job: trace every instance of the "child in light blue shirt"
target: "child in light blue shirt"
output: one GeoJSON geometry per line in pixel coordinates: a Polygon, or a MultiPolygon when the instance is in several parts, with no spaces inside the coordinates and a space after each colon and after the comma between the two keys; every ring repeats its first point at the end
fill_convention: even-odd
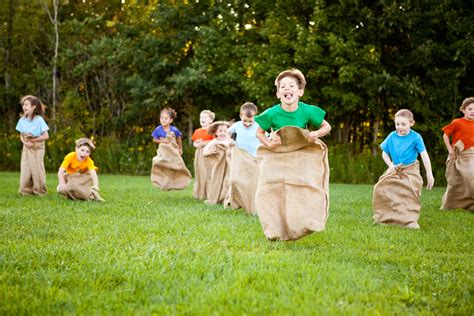
{"type": "Polygon", "coordinates": [[[250,102],[246,102],[241,106],[240,113],[240,117],[241,121],[234,123],[229,129],[229,134],[236,134],[236,145],[240,148],[246,151],[252,155],[252,156],[256,157],[257,148],[260,144],[260,142],[256,136],[256,132],[259,126],[255,121],[254,118],[257,113],[257,109],[256,105],[250,102]]]}

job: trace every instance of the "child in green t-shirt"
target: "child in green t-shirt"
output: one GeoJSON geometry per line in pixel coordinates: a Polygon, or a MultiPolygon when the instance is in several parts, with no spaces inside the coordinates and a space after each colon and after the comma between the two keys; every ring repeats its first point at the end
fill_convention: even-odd
{"type": "Polygon", "coordinates": [[[308,105],[298,100],[303,96],[306,83],[305,77],[302,72],[296,69],[290,70],[286,70],[280,73],[275,80],[275,84],[277,88],[276,95],[282,103],[273,106],[265,111],[260,115],[256,116],[255,120],[260,126],[257,130],[256,135],[259,140],[269,148],[273,148],[281,144],[281,139],[274,131],[286,126],[294,126],[302,128],[307,128],[310,123],[318,129],[309,133],[309,141],[313,142],[329,133],[331,129],[330,125],[324,118],[326,112],[317,106],[308,105]],[[270,139],[265,136],[265,131],[272,131],[270,139]]]}

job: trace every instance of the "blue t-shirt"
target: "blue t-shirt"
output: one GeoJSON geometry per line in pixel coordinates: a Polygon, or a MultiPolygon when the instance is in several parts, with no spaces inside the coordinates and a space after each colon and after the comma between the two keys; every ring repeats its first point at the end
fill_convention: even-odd
{"type": "Polygon", "coordinates": [[[402,136],[398,135],[396,131],[391,132],[383,142],[380,146],[384,152],[388,154],[391,158],[394,165],[402,164],[407,165],[411,164],[415,162],[419,154],[426,150],[423,140],[420,134],[412,130],[411,129],[408,135],[402,136]]]}
{"type": "Polygon", "coordinates": [[[38,137],[42,135],[42,134],[50,129],[42,117],[38,115],[35,115],[33,119],[31,120],[25,117],[20,118],[16,126],[16,130],[21,133],[31,133],[33,137],[38,137]]]}
{"type": "Polygon", "coordinates": [[[237,137],[236,138],[236,145],[240,148],[248,152],[253,156],[256,157],[257,148],[260,144],[260,142],[256,136],[256,132],[259,125],[255,122],[248,128],[243,125],[242,120],[232,125],[229,129],[230,134],[236,133],[237,137]]]}
{"type": "MultiPolygon", "coordinates": [[[[157,139],[161,138],[165,138],[167,137],[167,133],[163,128],[161,125],[155,129],[151,135],[152,137],[157,139]]],[[[173,134],[177,137],[181,137],[182,135],[182,133],[174,126],[170,126],[170,131],[168,132],[175,133],[173,134]]]]}

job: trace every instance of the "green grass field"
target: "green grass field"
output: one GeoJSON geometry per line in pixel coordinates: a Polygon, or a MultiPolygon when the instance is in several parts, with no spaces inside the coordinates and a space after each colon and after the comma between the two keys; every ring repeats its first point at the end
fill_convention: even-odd
{"type": "Polygon", "coordinates": [[[229,211],[220,206],[208,206],[191,198],[191,187],[184,191],[162,192],[152,186],[148,177],[100,175],[101,192],[107,203],[69,201],[55,194],[56,176],[48,173],[49,196],[43,197],[22,197],[17,194],[19,173],[0,173],[1,240],[0,245],[0,315],[39,314],[263,314],[282,315],[359,314],[382,315],[399,314],[474,315],[473,293],[474,289],[473,214],[465,211],[438,211],[444,188],[423,192],[420,231],[372,224],[371,206],[372,186],[332,184],[330,194],[330,214],[325,231],[294,242],[270,242],[265,239],[257,217],[248,216],[239,211],[229,211]]]}

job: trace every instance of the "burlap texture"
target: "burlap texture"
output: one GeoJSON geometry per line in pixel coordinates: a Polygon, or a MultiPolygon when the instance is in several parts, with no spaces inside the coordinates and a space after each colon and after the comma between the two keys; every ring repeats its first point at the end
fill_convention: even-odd
{"type": "Polygon", "coordinates": [[[32,148],[29,148],[24,144],[21,156],[20,183],[20,187],[19,192],[24,195],[28,195],[32,194],[37,195],[43,195],[47,194],[46,175],[44,166],[45,142],[34,142],[32,148]]]}
{"type": "Polygon", "coordinates": [[[399,165],[390,173],[388,169],[380,178],[374,187],[373,198],[373,208],[374,214],[373,218],[375,222],[380,223],[390,224],[408,227],[417,227],[421,208],[420,201],[423,183],[423,180],[420,174],[419,163],[418,161],[409,165],[399,165]]]}
{"type": "Polygon", "coordinates": [[[59,190],[59,185],[57,192],[62,195],[70,199],[75,200],[83,200],[90,201],[94,200],[99,201],[104,201],[100,195],[98,191],[92,188],[93,182],[91,174],[88,172],[83,174],[77,173],[71,175],[67,175],[66,180],[67,181],[65,190],[59,190]]]}
{"type": "Polygon", "coordinates": [[[178,190],[185,189],[189,184],[191,180],[191,173],[187,168],[178,150],[178,146],[174,138],[171,138],[171,142],[167,144],[163,143],[159,144],[157,151],[157,155],[152,160],[151,180],[154,185],[162,190],[178,190]]]}
{"type": "Polygon", "coordinates": [[[211,167],[206,203],[211,205],[224,203],[229,187],[231,158],[230,159],[231,149],[223,144],[215,143],[209,143],[203,157],[208,160],[207,162],[211,167]]]}
{"type": "Polygon", "coordinates": [[[255,200],[255,194],[257,189],[258,175],[258,163],[256,158],[246,151],[234,145],[231,152],[230,184],[226,198],[224,202],[224,206],[229,206],[233,209],[243,208],[247,214],[256,215],[255,200]]]}
{"type": "Polygon", "coordinates": [[[459,140],[454,146],[456,158],[452,159],[448,158],[446,165],[446,169],[447,189],[443,196],[441,209],[445,210],[458,208],[467,210],[474,211],[474,147],[464,151],[464,144],[459,140]]]}
{"type": "Polygon", "coordinates": [[[210,178],[211,170],[211,166],[208,160],[203,155],[203,148],[197,148],[195,152],[194,165],[194,171],[195,173],[193,189],[193,197],[197,199],[204,200],[207,198],[207,195],[210,178]]]}
{"type": "Polygon", "coordinates": [[[264,232],[268,240],[296,240],[314,232],[324,231],[329,209],[329,168],[326,145],[319,139],[314,143],[307,142],[309,131],[294,127],[285,127],[277,131],[283,143],[272,150],[262,145],[257,149],[257,155],[260,171],[258,181],[255,201],[258,214],[264,232]]]}

